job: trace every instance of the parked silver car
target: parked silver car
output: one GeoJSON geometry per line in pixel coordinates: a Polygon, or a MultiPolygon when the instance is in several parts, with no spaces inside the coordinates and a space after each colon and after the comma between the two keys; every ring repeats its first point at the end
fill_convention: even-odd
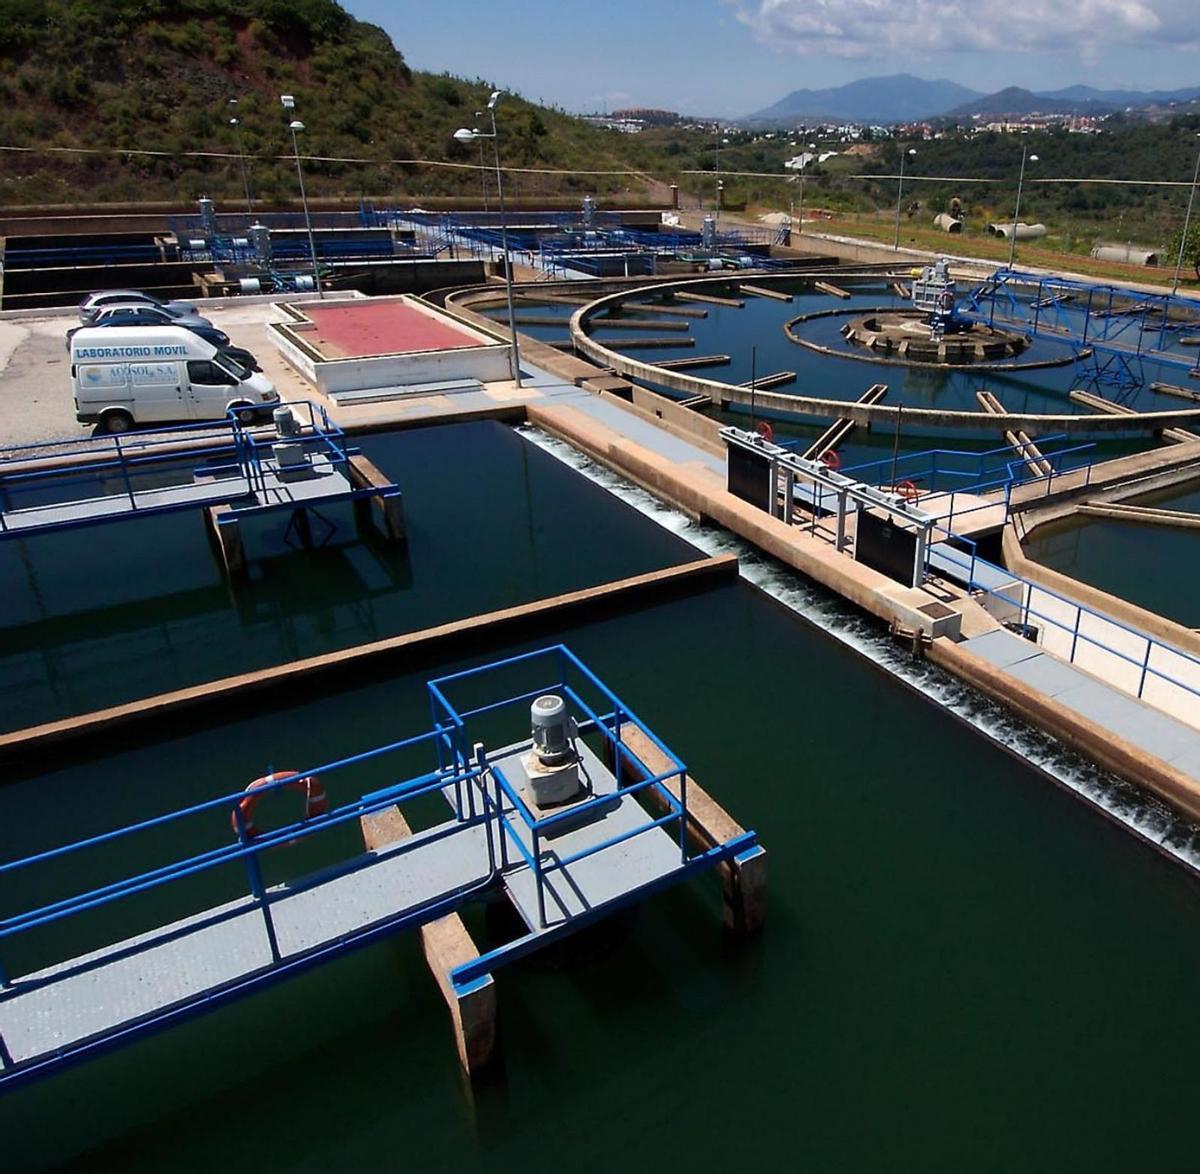
{"type": "Polygon", "coordinates": [[[167,301],[141,291],[120,289],[95,292],[85,297],[78,307],[80,319],[84,324],[91,324],[102,307],[117,305],[127,305],[140,304],[158,307],[174,317],[185,315],[197,316],[198,312],[195,305],[179,301],[167,301]]]}

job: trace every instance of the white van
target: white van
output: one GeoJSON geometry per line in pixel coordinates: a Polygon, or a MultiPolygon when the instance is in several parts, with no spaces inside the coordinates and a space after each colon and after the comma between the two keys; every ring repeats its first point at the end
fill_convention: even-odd
{"type": "Polygon", "coordinates": [[[168,326],[81,328],[70,337],[71,383],[79,422],[102,425],[110,433],[158,423],[223,419],[231,409],[243,424],[268,416],[280,400],[276,389],[263,374],[249,371],[220,350],[183,327],[168,326]]]}

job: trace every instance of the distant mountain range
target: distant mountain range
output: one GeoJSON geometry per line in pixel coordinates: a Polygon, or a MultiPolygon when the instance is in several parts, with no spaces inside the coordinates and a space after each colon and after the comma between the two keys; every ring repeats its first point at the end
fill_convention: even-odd
{"type": "Polygon", "coordinates": [[[825,122],[882,124],[943,119],[968,119],[976,115],[1080,114],[1097,116],[1130,108],[1141,109],[1200,100],[1200,86],[1171,91],[1149,91],[1101,90],[1081,84],[1054,91],[1036,93],[1013,86],[992,94],[985,94],[945,79],[927,80],[903,73],[886,77],[862,79],[831,89],[794,91],[776,103],[741,120],[751,125],[785,125],[804,122],[825,122]]]}

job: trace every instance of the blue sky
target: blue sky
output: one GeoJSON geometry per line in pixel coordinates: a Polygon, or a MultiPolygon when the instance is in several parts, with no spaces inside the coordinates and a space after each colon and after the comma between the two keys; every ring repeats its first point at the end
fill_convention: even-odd
{"type": "Polygon", "coordinates": [[[342,0],[355,15],[385,27],[412,67],[490,80],[526,96],[578,112],[638,104],[730,118],[762,108],[795,89],[833,87],[858,78],[902,72],[929,78],[944,77],[987,92],[1013,84],[1044,91],[1083,82],[1101,88],[1168,89],[1200,84],[1200,27],[1195,0],[1007,0],[989,5],[978,0],[607,0],[585,4],[564,0],[521,0],[517,3],[471,0],[342,0]]]}

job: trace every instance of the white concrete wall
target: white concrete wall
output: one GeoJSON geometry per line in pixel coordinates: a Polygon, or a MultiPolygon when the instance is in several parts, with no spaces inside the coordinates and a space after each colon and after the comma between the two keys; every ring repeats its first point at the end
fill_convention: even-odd
{"type": "MultiPolygon", "coordinates": [[[[315,363],[315,376],[308,376],[303,367],[294,363],[324,394],[464,379],[475,379],[482,383],[508,380],[513,377],[510,348],[501,344],[491,344],[486,346],[396,355],[331,360],[315,363]]],[[[281,347],[285,357],[292,361],[288,351],[281,347]]]]}

